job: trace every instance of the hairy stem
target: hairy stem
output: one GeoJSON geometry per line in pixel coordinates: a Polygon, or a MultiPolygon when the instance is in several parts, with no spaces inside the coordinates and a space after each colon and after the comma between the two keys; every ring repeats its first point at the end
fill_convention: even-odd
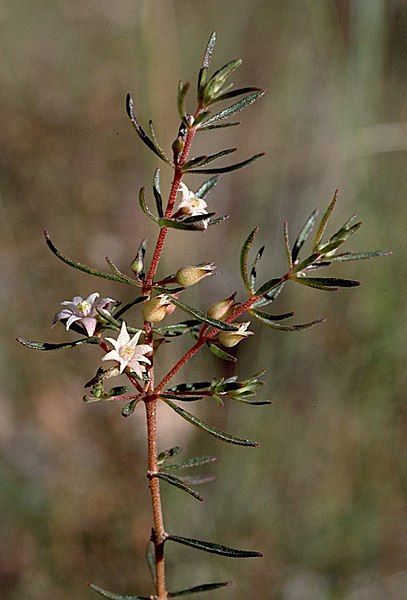
{"type": "MultiPolygon", "coordinates": [[[[156,594],[157,600],[167,600],[167,594],[165,576],[165,570],[164,547],[166,536],[164,525],[159,480],[157,477],[149,477],[149,484],[151,495],[154,526],[154,533],[152,538],[155,548],[156,574],[156,594]]],[[[153,397],[145,401],[147,422],[148,462],[148,474],[155,473],[158,471],[157,458],[157,418],[156,414],[157,402],[157,397],[153,397]]]]}

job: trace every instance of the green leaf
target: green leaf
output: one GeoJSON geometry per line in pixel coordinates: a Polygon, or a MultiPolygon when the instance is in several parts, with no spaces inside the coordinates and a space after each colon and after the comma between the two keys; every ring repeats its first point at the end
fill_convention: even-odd
{"type": "Polygon", "coordinates": [[[128,93],[126,97],[126,110],[131,122],[137,133],[140,138],[147,147],[165,162],[169,164],[173,164],[169,160],[165,155],[160,147],[150,139],[139,123],[134,113],[134,104],[131,95],[128,93]]]}
{"type": "Polygon", "coordinates": [[[207,345],[212,353],[218,358],[219,358],[226,361],[233,362],[237,362],[237,358],[229,354],[224,350],[215,344],[211,342],[208,342],[207,345]]]}
{"type": "Polygon", "coordinates": [[[15,339],[24,346],[33,349],[44,351],[48,351],[65,349],[80,346],[86,344],[99,344],[100,340],[97,336],[93,337],[83,338],[70,342],[58,343],[49,343],[30,340],[19,337],[15,339]]]}
{"type": "Polygon", "coordinates": [[[240,270],[243,281],[247,290],[251,292],[253,291],[248,271],[247,262],[249,251],[252,246],[259,229],[258,227],[255,227],[249,235],[245,241],[242,247],[240,254],[240,270]]]}
{"type": "Polygon", "coordinates": [[[236,331],[237,329],[236,325],[230,324],[225,323],[216,319],[211,318],[205,313],[194,307],[192,307],[182,302],[178,299],[172,297],[170,302],[188,314],[194,317],[200,321],[208,324],[218,329],[226,331],[236,331]]]}
{"type": "Polygon", "coordinates": [[[256,269],[265,249],[264,245],[260,247],[260,248],[256,255],[251,268],[250,275],[250,290],[253,291],[255,286],[257,275],[256,269]]]}
{"type": "Polygon", "coordinates": [[[174,392],[193,392],[198,390],[209,389],[211,385],[211,382],[207,381],[204,382],[184,383],[176,385],[169,389],[169,391],[174,392]]]}
{"type": "Polygon", "coordinates": [[[136,398],[127,403],[121,410],[121,415],[124,417],[129,417],[134,411],[140,399],[136,398]]]}
{"type": "Polygon", "coordinates": [[[318,210],[314,210],[313,212],[307,220],[301,230],[294,244],[292,251],[292,261],[294,264],[297,259],[302,247],[315,227],[316,221],[318,214],[318,210]]]}
{"type": "Polygon", "coordinates": [[[167,392],[163,392],[159,394],[161,398],[165,398],[174,399],[178,401],[191,402],[200,400],[204,397],[203,396],[193,395],[184,395],[180,396],[175,393],[167,392]]]}
{"type": "Polygon", "coordinates": [[[257,87],[245,87],[229,91],[217,96],[211,101],[211,105],[217,102],[222,101],[242,95],[247,94],[253,92],[263,92],[265,91],[257,87]]]}
{"type": "Polygon", "coordinates": [[[230,397],[236,401],[252,405],[264,406],[265,405],[271,405],[272,403],[273,402],[267,401],[257,401],[249,399],[247,397],[240,395],[234,395],[230,397]]]}
{"type": "Polygon", "coordinates": [[[319,224],[314,241],[313,246],[314,250],[317,250],[323,236],[329,219],[336,204],[338,195],[338,190],[335,190],[333,198],[327,209],[323,215],[319,224]]]}
{"type": "Polygon", "coordinates": [[[106,279],[139,287],[140,285],[137,281],[130,278],[126,276],[119,276],[115,274],[111,273],[106,273],[92,268],[75,261],[64,255],[55,247],[47,231],[44,231],[46,242],[47,245],[55,256],[56,256],[66,264],[76,269],[89,274],[95,276],[106,279]]]}
{"type": "Polygon", "coordinates": [[[313,321],[308,323],[302,324],[298,324],[289,326],[285,326],[275,322],[274,315],[270,315],[266,313],[251,308],[248,312],[264,324],[274,329],[292,332],[307,329],[317,324],[321,323],[325,321],[325,319],[321,319],[313,321]]]}
{"type": "Polygon", "coordinates": [[[232,583],[230,582],[222,582],[218,583],[214,583],[204,584],[187,589],[175,592],[169,592],[167,597],[172,598],[179,597],[193,594],[200,593],[228,586],[232,583]]]}
{"type": "Polygon", "coordinates": [[[196,172],[193,167],[202,166],[220,158],[235,152],[238,148],[230,148],[218,152],[214,154],[210,155],[206,155],[189,160],[191,161],[186,162],[182,169],[183,172],[196,172]]]}
{"type": "Polygon", "coordinates": [[[110,257],[105,257],[105,259],[108,265],[111,269],[113,273],[120,277],[123,281],[128,283],[131,285],[136,284],[134,285],[139,285],[136,281],[120,271],[116,265],[108,258],[110,257]],[[132,282],[134,283],[129,283],[132,282]]]}
{"type": "Polygon", "coordinates": [[[208,219],[216,214],[215,212],[209,212],[204,215],[199,215],[191,216],[186,218],[181,222],[190,224],[192,223],[196,223],[207,220],[208,219]]]}
{"type": "Polygon", "coordinates": [[[207,72],[215,45],[216,41],[216,32],[213,32],[210,37],[206,47],[201,68],[199,72],[198,79],[198,101],[201,101],[203,98],[203,94],[204,86],[206,82],[206,78],[207,72]]]}
{"type": "Polygon", "coordinates": [[[359,253],[357,252],[350,252],[334,256],[328,258],[329,262],[337,262],[348,261],[363,260],[372,258],[380,256],[389,256],[393,254],[391,251],[379,250],[374,251],[364,252],[359,253]]]}
{"type": "Polygon", "coordinates": [[[217,457],[213,456],[198,456],[186,460],[182,462],[169,465],[165,467],[167,471],[170,470],[175,470],[175,471],[192,468],[203,465],[212,463],[217,461],[217,457]]]}
{"type": "Polygon", "coordinates": [[[210,219],[208,222],[208,227],[219,224],[223,222],[228,219],[229,219],[229,215],[224,215],[213,219],[210,219]]]}
{"type": "Polygon", "coordinates": [[[154,473],[149,477],[156,477],[184,491],[192,496],[201,502],[205,499],[201,495],[191,488],[183,481],[179,478],[171,474],[160,471],[161,472],[154,473]]]}
{"type": "Polygon", "coordinates": [[[280,284],[274,287],[268,292],[261,298],[252,305],[255,308],[260,306],[264,306],[273,302],[280,294],[286,282],[285,281],[280,284]]]}
{"type": "Polygon", "coordinates": [[[294,281],[308,286],[327,291],[336,291],[340,287],[353,287],[358,286],[362,283],[356,280],[352,280],[339,278],[329,277],[318,277],[314,278],[310,277],[298,277],[291,279],[294,281]]]}
{"type": "Polygon", "coordinates": [[[257,447],[259,443],[244,439],[235,437],[224,432],[216,428],[212,427],[201,421],[195,416],[181,408],[168,399],[163,400],[176,412],[187,421],[210,434],[229,443],[245,446],[257,447]]]}
{"type": "Polygon", "coordinates": [[[164,327],[154,328],[154,333],[161,335],[165,337],[177,337],[184,334],[190,330],[200,325],[201,321],[193,319],[176,324],[172,325],[168,325],[164,327]]]}
{"type": "Polygon", "coordinates": [[[111,600],[149,600],[150,597],[138,596],[133,596],[126,595],[126,596],[105,590],[93,584],[88,584],[90,588],[102,596],[111,600]]]}
{"type": "Polygon", "coordinates": [[[189,538],[173,535],[169,535],[167,539],[178,543],[192,547],[196,549],[206,551],[206,552],[236,558],[243,558],[260,557],[264,556],[260,552],[252,551],[247,551],[224,546],[216,543],[189,538]]]}
{"type": "Polygon", "coordinates": [[[236,103],[228,107],[217,113],[203,122],[200,128],[203,127],[207,127],[210,125],[215,124],[219,121],[230,116],[239,112],[248,106],[253,103],[265,93],[265,89],[260,91],[255,91],[236,103]]]}
{"type": "Polygon", "coordinates": [[[158,141],[157,138],[152,120],[149,120],[149,128],[151,136],[151,138],[156,147],[157,151],[160,153],[160,157],[167,163],[171,166],[173,166],[173,165],[172,161],[168,158],[158,141]]]}
{"type": "MultiPolygon", "coordinates": [[[[120,330],[123,322],[119,321],[114,317],[105,309],[99,308],[97,306],[96,310],[99,315],[105,320],[105,322],[112,326],[116,330],[120,330]]],[[[127,326],[127,332],[135,334],[133,333],[143,332],[144,330],[127,326]]]]}
{"type": "Polygon", "coordinates": [[[218,181],[219,181],[219,177],[215,176],[205,181],[198,189],[195,193],[195,195],[199,198],[203,199],[212,188],[217,185],[218,181]]]}
{"type": "MultiPolygon", "coordinates": [[[[263,295],[267,294],[275,289],[283,283],[282,278],[273,278],[268,281],[255,292],[255,295],[263,295]]],[[[273,300],[276,297],[274,296],[273,300]]]]}
{"type": "Polygon", "coordinates": [[[255,155],[250,158],[238,163],[223,167],[204,169],[189,169],[188,173],[215,174],[220,174],[229,172],[237,170],[243,168],[247,166],[259,158],[265,155],[265,153],[260,153],[255,155]]]}
{"type": "Polygon", "coordinates": [[[134,306],[142,302],[148,298],[147,296],[138,296],[138,297],[128,303],[121,308],[116,312],[115,311],[114,316],[116,319],[120,317],[126,312],[134,306]]]}
{"type": "Polygon", "coordinates": [[[177,104],[178,112],[181,119],[187,126],[188,124],[186,111],[185,104],[185,98],[188,91],[190,87],[190,83],[188,82],[184,84],[182,81],[179,81],[178,87],[177,104]]]}
{"type": "Polygon", "coordinates": [[[179,221],[171,219],[161,218],[158,221],[158,223],[161,227],[179,229],[177,230],[198,231],[203,231],[205,227],[199,226],[199,223],[209,218],[205,215],[202,215],[200,219],[192,223],[184,222],[186,221],[179,221]]]}
{"type": "Polygon", "coordinates": [[[160,177],[160,169],[156,169],[154,176],[153,183],[153,191],[156,203],[157,211],[158,215],[160,218],[164,216],[163,206],[163,202],[161,194],[160,177]]]}
{"type": "Polygon", "coordinates": [[[154,221],[159,223],[159,218],[155,215],[154,214],[147,205],[146,203],[145,196],[145,189],[146,188],[142,187],[139,192],[139,203],[142,210],[148,217],[154,221]]]}
{"type": "Polygon", "coordinates": [[[176,456],[182,452],[183,448],[180,446],[176,446],[158,454],[157,459],[157,464],[159,465],[163,465],[168,460],[175,456],[176,456]]]}
{"type": "Polygon", "coordinates": [[[206,131],[224,128],[237,126],[240,125],[240,122],[227,122],[225,123],[221,123],[205,126],[203,126],[199,127],[199,131],[206,131]]]}
{"type": "Polygon", "coordinates": [[[291,253],[290,246],[288,228],[288,223],[289,222],[285,221],[284,226],[284,242],[289,268],[291,270],[293,266],[291,253]]]}

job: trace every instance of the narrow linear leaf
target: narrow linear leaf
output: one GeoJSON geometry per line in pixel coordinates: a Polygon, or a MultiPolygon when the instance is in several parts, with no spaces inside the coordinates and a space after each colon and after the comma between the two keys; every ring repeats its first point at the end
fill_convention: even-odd
{"type": "Polygon", "coordinates": [[[171,302],[176,306],[188,314],[194,317],[200,321],[208,324],[218,329],[228,331],[236,331],[237,327],[234,325],[225,323],[216,319],[210,318],[209,316],[198,309],[190,306],[182,302],[178,299],[172,297],[171,302]]]}
{"type": "Polygon", "coordinates": [[[289,268],[291,270],[293,265],[290,247],[289,236],[288,227],[288,223],[286,220],[284,223],[284,241],[285,249],[287,257],[289,268]]]}
{"type": "Polygon", "coordinates": [[[94,337],[82,338],[71,342],[57,343],[51,343],[35,341],[22,338],[17,336],[16,340],[21,344],[29,348],[44,351],[48,351],[66,349],[75,347],[80,346],[86,344],[99,344],[99,338],[95,336],[94,337]]]}
{"type": "Polygon", "coordinates": [[[272,314],[257,310],[258,313],[266,320],[271,322],[280,321],[292,318],[294,316],[294,312],[290,312],[279,314],[272,314]]]}
{"type": "Polygon", "coordinates": [[[139,402],[139,398],[135,398],[128,403],[123,407],[121,411],[121,415],[124,417],[129,417],[134,412],[136,407],[139,402]]]}
{"type": "Polygon", "coordinates": [[[181,408],[168,399],[163,400],[176,412],[187,421],[210,434],[229,443],[237,445],[256,447],[258,446],[258,443],[245,439],[236,437],[226,433],[216,428],[210,426],[200,420],[195,416],[181,408]]]}
{"type": "Polygon", "coordinates": [[[76,269],[94,276],[122,283],[126,283],[130,285],[139,286],[141,285],[134,280],[128,277],[124,278],[115,274],[111,273],[106,273],[92,268],[75,261],[64,255],[55,247],[47,231],[44,231],[47,246],[50,248],[51,252],[66,264],[76,269]]]}
{"type": "Polygon", "coordinates": [[[182,462],[169,465],[166,465],[165,469],[167,470],[175,470],[175,471],[192,468],[203,465],[213,463],[217,461],[217,457],[208,455],[209,456],[201,456],[193,457],[182,462]]]}
{"type": "Polygon", "coordinates": [[[253,291],[248,271],[247,262],[249,252],[252,246],[259,229],[258,227],[255,227],[249,235],[243,244],[240,254],[240,270],[243,281],[247,290],[249,291],[253,291]]]}
{"type": "Polygon", "coordinates": [[[329,219],[336,204],[338,195],[338,190],[335,190],[333,198],[327,209],[323,215],[319,224],[315,237],[313,245],[315,251],[316,250],[322,238],[326,228],[329,219]]]}
{"type": "MultiPolygon", "coordinates": [[[[265,295],[270,293],[284,283],[284,281],[280,278],[273,278],[268,281],[255,292],[255,295],[265,295]]],[[[272,299],[273,299],[277,296],[273,296],[272,299]]]]}
{"type": "Polygon", "coordinates": [[[319,277],[315,278],[305,277],[297,277],[292,280],[312,287],[315,286],[315,287],[322,286],[322,290],[324,287],[334,289],[340,287],[355,287],[360,285],[362,283],[360,281],[356,280],[345,279],[332,277],[319,277]]]}
{"type": "MultiPolygon", "coordinates": [[[[165,162],[169,162],[167,158],[160,148],[150,139],[138,121],[134,113],[134,105],[133,100],[129,92],[126,97],[126,110],[131,122],[137,133],[140,138],[147,147],[165,162]]],[[[168,164],[172,164],[171,162],[168,164]]]]}
{"type": "Polygon", "coordinates": [[[105,590],[93,584],[88,584],[89,587],[100,595],[111,600],[149,600],[150,597],[138,596],[131,595],[133,596],[126,595],[126,596],[105,590]]]}
{"type": "Polygon", "coordinates": [[[215,212],[207,212],[209,213],[205,213],[205,215],[197,215],[185,218],[185,219],[181,222],[190,224],[191,223],[198,223],[202,221],[204,221],[215,215],[215,212]]]}
{"type": "Polygon", "coordinates": [[[256,401],[240,395],[233,395],[235,396],[231,396],[232,400],[252,405],[264,406],[265,405],[270,405],[273,403],[269,401],[256,401]]]}
{"type": "Polygon", "coordinates": [[[203,396],[193,395],[184,395],[180,396],[175,393],[167,392],[162,392],[164,393],[160,393],[160,397],[165,398],[174,399],[178,401],[191,402],[200,400],[204,397],[203,396]]]}
{"type": "Polygon", "coordinates": [[[191,392],[199,390],[208,389],[210,388],[211,384],[211,382],[207,381],[203,382],[185,383],[184,383],[176,385],[169,389],[169,391],[176,392],[191,392]]]}
{"type": "Polygon", "coordinates": [[[183,448],[183,447],[179,446],[175,446],[158,454],[157,459],[157,463],[159,466],[164,464],[165,462],[175,456],[176,456],[182,452],[183,448]]]}
{"type": "Polygon", "coordinates": [[[223,222],[228,219],[229,219],[229,215],[224,215],[213,219],[210,219],[208,222],[208,227],[219,224],[223,222]]]}
{"type": "Polygon", "coordinates": [[[207,155],[199,157],[192,159],[185,164],[182,169],[183,172],[196,172],[194,168],[198,166],[202,166],[214,161],[222,157],[230,154],[235,152],[238,148],[231,148],[223,150],[211,155],[207,155]]]}
{"type": "Polygon", "coordinates": [[[154,126],[152,120],[149,120],[149,128],[151,136],[151,138],[160,156],[165,162],[171,166],[173,166],[173,162],[168,158],[164,151],[162,147],[159,143],[156,134],[154,126]]]}
{"type": "Polygon", "coordinates": [[[139,285],[137,281],[129,277],[125,274],[121,272],[115,264],[111,261],[109,257],[105,257],[105,259],[108,265],[111,269],[113,273],[120,277],[123,281],[124,282],[129,283],[129,285],[139,285]]]}
{"type": "Polygon", "coordinates": [[[161,335],[165,337],[177,337],[187,332],[191,329],[195,328],[201,324],[201,321],[196,319],[192,319],[172,325],[168,325],[164,327],[154,328],[154,333],[161,335]]]}
{"type": "Polygon", "coordinates": [[[179,478],[171,474],[160,471],[151,475],[151,477],[156,477],[174,486],[189,494],[201,502],[205,500],[200,494],[191,488],[184,482],[179,478]]]}
{"type": "Polygon", "coordinates": [[[184,221],[179,221],[171,219],[161,218],[157,221],[161,228],[162,227],[188,231],[204,231],[205,227],[198,225],[207,219],[206,215],[202,215],[198,221],[194,221],[193,223],[189,223],[184,221]]]}
{"type": "Polygon", "coordinates": [[[252,305],[255,308],[260,306],[264,306],[273,302],[280,294],[286,282],[285,281],[280,284],[276,286],[272,287],[270,291],[265,294],[257,301],[252,305]]]}
{"type": "Polygon", "coordinates": [[[218,96],[212,100],[211,105],[215,103],[216,102],[222,101],[242,95],[254,92],[263,92],[265,91],[260,88],[256,87],[243,87],[245,88],[241,88],[229,91],[222,94],[218,96]]]}
{"type": "Polygon", "coordinates": [[[293,246],[292,253],[292,261],[294,264],[297,259],[302,247],[312,232],[315,226],[318,214],[318,210],[314,210],[313,212],[307,220],[301,230],[293,246]]]}
{"type": "Polygon", "coordinates": [[[185,106],[185,98],[187,93],[190,88],[190,83],[188,82],[184,84],[182,81],[179,81],[178,87],[177,104],[178,112],[181,119],[188,126],[186,111],[185,106]]]}
{"type": "Polygon", "coordinates": [[[213,590],[228,586],[232,583],[230,582],[220,582],[218,583],[214,583],[204,584],[187,589],[175,592],[169,592],[167,597],[172,598],[179,597],[213,590]]]}
{"type": "Polygon", "coordinates": [[[121,308],[116,312],[115,311],[114,316],[116,319],[120,317],[126,312],[134,306],[142,302],[148,298],[147,296],[138,296],[138,297],[128,303],[121,308]]]}
{"type": "Polygon", "coordinates": [[[216,41],[216,32],[213,32],[210,37],[206,47],[201,68],[199,72],[198,79],[198,100],[202,99],[203,88],[205,84],[207,71],[209,66],[216,41]]]}
{"type": "Polygon", "coordinates": [[[222,545],[216,543],[173,535],[169,535],[167,539],[188,546],[211,553],[217,554],[234,558],[240,558],[263,557],[262,553],[255,551],[247,551],[233,548],[222,545]]]}
{"type": "Polygon", "coordinates": [[[146,188],[142,187],[139,192],[139,203],[142,211],[151,219],[156,222],[160,222],[157,216],[153,213],[147,205],[146,203],[145,194],[145,189],[146,188]]]}
{"type": "Polygon", "coordinates": [[[226,64],[215,72],[208,83],[206,88],[210,90],[214,86],[218,87],[219,85],[223,86],[226,81],[227,77],[229,77],[234,71],[240,67],[242,63],[242,59],[233,59],[226,64]]]}
{"type": "Polygon", "coordinates": [[[352,253],[352,252],[341,254],[328,258],[329,262],[337,262],[348,261],[363,260],[377,257],[382,256],[389,256],[393,254],[392,251],[379,250],[375,251],[363,252],[360,253],[356,252],[352,253]]]}
{"type": "Polygon", "coordinates": [[[291,280],[298,283],[303,285],[324,291],[335,292],[340,288],[333,286],[329,286],[317,281],[321,278],[304,277],[296,277],[291,280]]]}
{"type": "Polygon", "coordinates": [[[199,198],[203,199],[212,188],[217,185],[219,179],[220,178],[215,176],[205,181],[198,189],[195,193],[195,195],[199,198]]]}
{"type": "Polygon", "coordinates": [[[250,275],[250,291],[254,290],[255,285],[257,277],[257,266],[259,262],[260,261],[265,249],[264,245],[260,247],[260,248],[256,255],[251,268],[250,275]]]}
{"type": "Polygon", "coordinates": [[[203,122],[202,126],[206,127],[210,125],[214,124],[221,120],[239,112],[248,106],[253,103],[265,93],[265,89],[260,91],[255,91],[236,103],[228,107],[217,113],[203,122]]]}
{"type": "Polygon", "coordinates": [[[307,323],[288,326],[282,325],[269,318],[271,315],[266,314],[265,312],[252,309],[248,311],[248,312],[264,324],[271,328],[279,330],[292,332],[307,329],[325,321],[325,319],[321,319],[317,320],[307,323]]]}
{"type": "Polygon", "coordinates": [[[224,350],[215,344],[211,342],[210,342],[206,344],[210,350],[216,357],[221,359],[227,361],[235,363],[237,362],[237,358],[232,355],[229,354],[224,350]]]}
{"type": "Polygon", "coordinates": [[[265,153],[260,153],[255,155],[250,158],[238,163],[233,164],[228,166],[216,168],[202,169],[191,169],[188,171],[189,173],[214,174],[220,174],[229,172],[237,170],[243,168],[247,166],[259,158],[265,155],[265,153]]]}
{"type": "Polygon", "coordinates": [[[224,128],[228,127],[232,127],[240,125],[240,122],[228,122],[224,123],[219,123],[206,126],[203,126],[199,127],[199,131],[206,131],[224,128]]]}
{"type": "Polygon", "coordinates": [[[155,198],[157,210],[157,212],[160,218],[164,216],[163,206],[163,202],[161,194],[160,177],[160,169],[156,169],[153,180],[153,193],[155,198]]]}

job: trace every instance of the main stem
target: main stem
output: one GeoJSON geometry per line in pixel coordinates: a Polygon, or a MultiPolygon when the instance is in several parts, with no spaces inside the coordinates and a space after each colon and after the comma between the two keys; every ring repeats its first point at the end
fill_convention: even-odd
{"type": "MultiPolygon", "coordinates": [[[[156,594],[157,600],[167,600],[167,595],[165,573],[164,545],[166,537],[164,525],[163,515],[160,491],[159,478],[149,476],[149,485],[151,494],[154,526],[153,539],[155,550],[156,574],[156,594]]],[[[149,475],[158,472],[157,455],[157,398],[153,397],[145,401],[147,422],[148,462],[148,469],[149,475]]]]}

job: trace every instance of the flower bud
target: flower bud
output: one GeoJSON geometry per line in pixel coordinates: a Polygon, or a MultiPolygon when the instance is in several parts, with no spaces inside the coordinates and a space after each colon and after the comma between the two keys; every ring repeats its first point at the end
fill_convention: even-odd
{"type": "Polygon", "coordinates": [[[207,310],[207,315],[212,318],[219,320],[225,319],[228,315],[233,305],[234,307],[234,300],[236,292],[229,297],[225,299],[219,301],[211,305],[207,310]]]}
{"type": "Polygon", "coordinates": [[[180,268],[177,272],[175,276],[177,283],[183,287],[188,287],[197,283],[202,279],[208,276],[213,275],[216,268],[213,263],[204,264],[195,266],[185,266],[180,268]]]}
{"type": "Polygon", "coordinates": [[[250,324],[250,322],[241,323],[237,331],[221,331],[218,337],[219,341],[226,347],[232,347],[236,345],[241,341],[246,338],[255,334],[252,332],[247,330],[247,328],[250,324]]]}
{"type": "Polygon", "coordinates": [[[167,315],[172,313],[175,308],[171,302],[170,297],[164,294],[162,294],[150,299],[143,304],[142,309],[142,313],[145,321],[153,323],[157,323],[163,320],[167,315]]]}

